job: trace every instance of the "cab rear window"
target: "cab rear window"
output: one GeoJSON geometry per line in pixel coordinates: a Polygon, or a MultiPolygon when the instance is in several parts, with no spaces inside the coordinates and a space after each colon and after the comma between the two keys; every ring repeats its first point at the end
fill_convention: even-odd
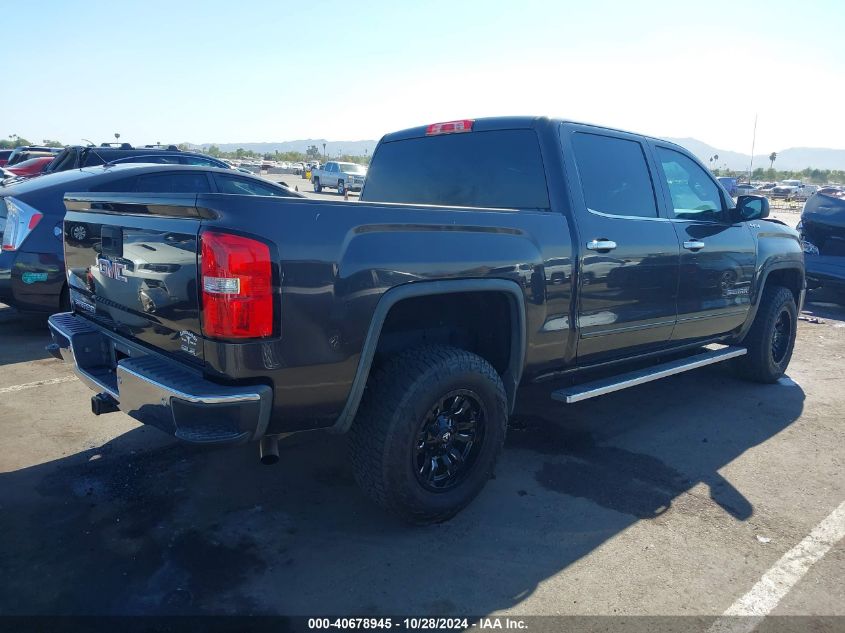
{"type": "Polygon", "coordinates": [[[533,130],[518,129],[454,134],[400,140],[382,143],[376,151],[368,172],[362,200],[374,202],[391,202],[453,206],[533,209],[550,208],[547,185],[537,135],[533,130]]]}

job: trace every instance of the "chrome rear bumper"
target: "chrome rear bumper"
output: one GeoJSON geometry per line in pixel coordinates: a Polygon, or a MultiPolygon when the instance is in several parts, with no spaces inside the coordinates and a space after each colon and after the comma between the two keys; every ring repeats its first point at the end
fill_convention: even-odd
{"type": "Polygon", "coordinates": [[[228,386],[214,383],[188,367],[150,351],[98,326],[89,320],[72,313],[61,313],[50,316],[48,323],[53,339],[50,352],[73,364],[75,373],[87,386],[99,394],[106,394],[115,400],[119,409],[143,423],[152,425],[185,441],[206,444],[231,444],[260,439],[267,428],[272,404],[272,389],[266,385],[228,386]]]}

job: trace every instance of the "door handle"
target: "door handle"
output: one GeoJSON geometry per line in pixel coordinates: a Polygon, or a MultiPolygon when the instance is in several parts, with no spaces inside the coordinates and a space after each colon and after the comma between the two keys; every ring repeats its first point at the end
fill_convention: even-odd
{"type": "Polygon", "coordinates": [[[597,251],[609,251],[615,249],[617,246],[616,242],[610,240],[602,239],[598,240],[594,239],[586,243],[586,248],[590,250],[597,251]]]}
{"type": "Polygon", "coordinates": [[[705,243],[701,241],[695,240],[684,241],[683,245],[685,249],[695,251],[699,250],[705,247],[705,243]]]}

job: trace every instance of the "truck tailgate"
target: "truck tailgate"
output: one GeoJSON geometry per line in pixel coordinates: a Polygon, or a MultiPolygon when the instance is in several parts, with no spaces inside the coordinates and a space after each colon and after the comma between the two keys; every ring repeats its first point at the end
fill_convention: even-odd
{"type": "Polygon", "coordinates": [[[71,303],[75,311],[124,336],[193,362],[201,362],[203,358],[198,285],[198,235],[202,219],[193,194],[145,195],[143,204],[130,202],[128,196],[109,194],[109,202],[102,202],[102,197],[69,193],[64,200],[68,211],[64,224],[65,258],[71,303]]]}

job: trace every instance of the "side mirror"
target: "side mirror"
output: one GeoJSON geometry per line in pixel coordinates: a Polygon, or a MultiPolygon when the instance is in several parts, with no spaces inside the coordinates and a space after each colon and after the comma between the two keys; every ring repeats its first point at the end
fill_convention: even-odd
{"type": "Polygon", "coordinates": [[[737,198],[736,208],[732,210],[733,219],[740,222],[763,219],[769,216],[769,202],[767,198],[762,196],[748,195],[742,195],[737,198]]]}

